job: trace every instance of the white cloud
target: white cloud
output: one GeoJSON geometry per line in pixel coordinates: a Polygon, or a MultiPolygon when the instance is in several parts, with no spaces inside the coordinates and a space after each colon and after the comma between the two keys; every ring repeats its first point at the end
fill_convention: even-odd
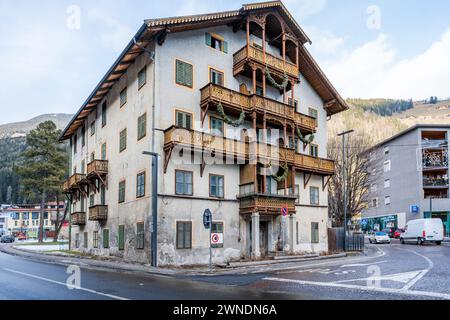
{"type": "Polygon", "coordinates": [[[397,50],[392,45],[388,36],[383,34],[378,36],[375,40],[369,42],[350,52],[344,52],[337,62],[324,63],[324,69],[341,94],[347,97],[358,97],[367,98],[374,97],[423,99],[432,95],[444,98],[450,96],[450,58],[450,29],[443,34],[441,38],[422,53],[408,59],[397,60],[397,50]]]}
{"type": "Polygon", "coordinates": [[[306,33],[312,41],[313,46],[312,47],[312,51],[317,54],[324,55],[330,54],[334,54],[343,46],[345,39],[342,37],[337,36],[331,32],[321,30],[316,27],[312,26],[303,26],[306,33]]]}

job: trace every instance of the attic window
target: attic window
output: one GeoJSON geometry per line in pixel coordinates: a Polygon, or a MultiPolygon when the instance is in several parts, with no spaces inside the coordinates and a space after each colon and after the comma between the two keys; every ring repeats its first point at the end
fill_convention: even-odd
{"type": "Polygon", "coordinates": [[[210,33],[206,33],[205,36],[206,45],[214,49],[221,51],[225,53],[228,53],[228,43],[221,37],[217,35],[210,33]]]}

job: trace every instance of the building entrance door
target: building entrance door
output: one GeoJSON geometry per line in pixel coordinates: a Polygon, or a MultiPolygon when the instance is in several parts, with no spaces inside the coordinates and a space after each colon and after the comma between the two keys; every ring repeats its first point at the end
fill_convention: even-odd
{"type": "Polygon", "coordinates": [[[268,222],[266,221],[261,221],[260,224],[260,242],[259,240],[260,245],[260,249],[261,257],[264,257],[268,255],[268,222]]]}

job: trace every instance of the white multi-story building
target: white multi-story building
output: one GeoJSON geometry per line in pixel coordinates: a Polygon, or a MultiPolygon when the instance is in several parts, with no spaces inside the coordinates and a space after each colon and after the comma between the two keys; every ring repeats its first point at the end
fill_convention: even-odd
{"type": "Polygon", "coordinates": [[[280,1],[244,5],[240,10],[183,17],[147,20],[62,133],[61,140],[70,140],[72,149],[71,170],[73,174],[65,184],[65,191],[72,196],[72,249],[100,255],[114,255],[128,260],[148,263],[151,259],[153,214],[157,217],[157,260],[159,265],[175,265],[204,264],[209,261],[209,231],[203,226],[203,214],[206,208],[213,213],[213,231],[221,241],[213,248],[213,262],[220,263],[245,257],[257,259],[281,251],[289,254],[327,251],[327,183],[334,170],[334,163],[327,159],[327,121],[330,116],[346,109],[346,105],[304,46],[309,39],[280,1]],[[152,189],[152,172],[151,159],[143,151],[151,151],[160,155],[157,191],[152,189]],[[157,196],[157,215],[152,208],[152,196],[157,196]],[[286,208],[286,217],[281,214],[282,208],[286,208]],[[264,148],[266,141],[271,147],[264,148]]]}

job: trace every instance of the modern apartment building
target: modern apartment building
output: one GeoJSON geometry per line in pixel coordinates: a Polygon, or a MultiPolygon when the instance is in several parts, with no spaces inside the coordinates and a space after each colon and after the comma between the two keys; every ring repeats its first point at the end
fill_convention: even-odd
{"type": "Polygon", "coordinates": [[[181,265],[206,264],[209,260],[210,231],[203,226],[203,212],[209,208],[213,216],[213,233],[220,234],[213,250],[213,263],[220,263],[242,258],[258,259],[275,253],[327,252],[327,186],[329,178],[334,172],[334,163],[327,159],[327,120],[333,115],[346,109],[347,105],[331,84],[305,47],[310,40],[280,1],[244,5],[240,10],[191,16],[147,20],[62,133],[61,140],[70,140],[72,152],[71,163],[72,174],[63,188],[71,198],[72,249],[99,255],[114,255],[128,260],[148,263],[151,259],[152,195],[157,194],[157,253],[159,265],[181,265]],[[143,151],[151,151],[160,155],[157,191],[152,189],[151,160],[143,151]]]}
{"type": "Polygon", "coordinates": [[[394,227],[403,228],[408,220],[422,218],[441,218],[444,223],[447,236],[449,236],[450,228],[450,215],[448,146],[450,126],[446,125],[416,125],[378,144],[369,151],[371,162],[370,193],[368,197],[369,207],[362,212],[361,226],[364,231],[394,227]]]}

